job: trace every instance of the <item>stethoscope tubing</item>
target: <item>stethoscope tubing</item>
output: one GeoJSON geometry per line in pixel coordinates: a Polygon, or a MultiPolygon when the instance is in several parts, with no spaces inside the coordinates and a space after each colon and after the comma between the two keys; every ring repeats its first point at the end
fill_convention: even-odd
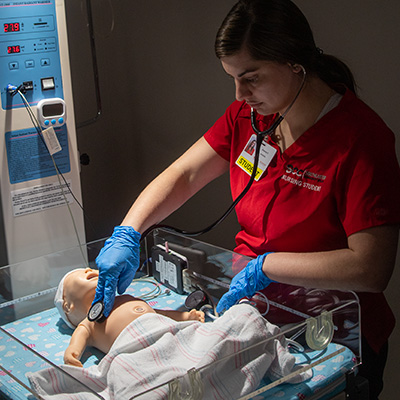
{"type": "MultiPolygon", "coordinates": [[[[303,79],[300,87],[296,95],[283,114],[276,118],[270,127],[263,131],[259,130],[256,123],[256,117],[254,109],[252,107],[250,116],[252,128],[257,137],[256,144],[256,148],[252,173],[246,186],[225,212],[215,221],[207,227],[201,230],[191,232],[167,225],[159,224],[153,225],[143,232],[140,241],[143,241],[150,232],[157,228],[169,230],[188,237],[195,237],[207,233],[213,229],[226,219],[227,216],[233,211],[236,206],[247,193],[254,182],[258,167],[260,151],[261,149],[263,140],[274,133],[294,104],[299,96],[304,86],[306,79],[306,72],[303,66],[301,66],[303,73],[303,79]]],[[[103,311],[104,305],[102,301],[100,301],[91,306],[89,312],[90,320],[100,322],[104,321],[103,311]]]]}
{"type": "Polygon", "coordinates": [[[196,231],[187,231],[174,227],[168,225],[158,224],[150,226],[147,230],[145,230],[141,236],[141,241],[152,231],[157,228],[169,230],[182,235],[190,237],[195,237],[207,233],[223,222],[249,190],[253,183],[257,172],[260,152],[264,138],[270,136],[274,133],[294,104],[298,98],[305,84],[306,78],[306,71],[304,67],[300,65],[303,71],[303,78],[300,87],[292,101],[283,113],[283,114],[278,117],[269,128],[263,131],[259,130],[256,123],[256,117],[254,109],[252,107],[250,116],[252,129],[257,135],[256,147],[253,170],[250,178],[246,186],[243,190],[223,214],[219,218],[206,228],[196,231]]]}

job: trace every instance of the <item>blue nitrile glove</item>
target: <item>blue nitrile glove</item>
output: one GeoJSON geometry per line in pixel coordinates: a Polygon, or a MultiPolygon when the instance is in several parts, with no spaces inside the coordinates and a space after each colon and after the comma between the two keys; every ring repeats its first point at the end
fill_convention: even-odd
{"type": "Polygon", "coordinates": [[[259,256],[248,263],[244,269],[234,276],[231,282],[230,287],[228,292],[224,294],[218,303],[216,310],[219,313],[228,309],[244,297],[252,297],[256,292],[265,288],[273,281],[266,276],[262,270],[262,266],[265,259],[270,252],[259,256]]]}
{"type": "Polygon", "coordinates": [[[119,294],[123,293],[132,281],[136,272],[139,267],[140,257],[140,246],[139,242],[141,235],[130,226],[116,226],[112,235],[106,242],[96,259],[96,263],[99,269],[99,277],[94,300],[92,304],[103,299],[104,307],[103,316],[108,317],[114,304],[116,288],[119,294]]]}

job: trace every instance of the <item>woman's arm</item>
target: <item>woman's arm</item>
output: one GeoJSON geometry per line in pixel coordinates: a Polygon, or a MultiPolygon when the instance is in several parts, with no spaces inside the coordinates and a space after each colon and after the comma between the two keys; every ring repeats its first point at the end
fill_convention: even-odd
{"type": "Polygon", "coordinates": [[[120,295],[124,292],[133,278],[139,266],[140,256],[140,235],[147,229],[163,220],[184,203],[195,193],[212,180],[228,170],[229,163],[216,153],[203,137],[201,138],[176,161],[147,186],[132,206],[120,226],[115,227],[113,234],[107,241],[96,260],[100,273],[93,304],[102,299],[104,303],[104,310],[103,315],[108,317],[113,306],[116,289],[120,295]]]}
{"type": "Polygon", "coordinates": [[[306,287],[315,287],[328,289],[349,290],[361,292],[382,292],[386,287],[392,274],[395,263],[399,234],[399,226],[391,225],[385,225],[360,231],[348,237],[348,249],[344,249],[324,252],[306,253],[271,253],[266,257],[262,268],[264,273],[272,280],[283,283],[306,287]]]}
{"type": "Polygon", "coordinates": [[[188,199],[207,184],[228,170],[229,163],[217,154],[206,141],[204,138],[201,138],[177,160],[146,187],[132,206],[120,225],[131,226],[137,231],[141,233],[152,225],[160,222],[185,203],[188,199]]]}

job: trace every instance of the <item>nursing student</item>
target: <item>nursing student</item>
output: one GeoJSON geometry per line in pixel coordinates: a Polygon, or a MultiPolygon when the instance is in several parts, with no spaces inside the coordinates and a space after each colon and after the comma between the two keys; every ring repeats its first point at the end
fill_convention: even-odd
{"type": "Polygon", "coordinates": [[[221,25],[215,41],[215,50],[225,72],[231,77],[236,89],[236,100],[200,139],[144,189],[102,250],[97,260],[100,273],[95,302],[103,299],[107,317],[112,307],[116,290],[122,294],[131,281],[139,263],[139,240],[143,232],[151,226],[162,221],[208,183],[222,174],[229,172],[233,199],[237,197],[249,181],[249,173],[241,158],[254,140],[255,135],[251,122],[251,112],[256,130],[263,131],[272,126],[280,116],[284,117],[274,131],[264,139],[260,160],[264,165],[262,174],[235,208],[241,229],[237,234],[235,251],[254,258],[232,281],[229,292],[219,301],[218,310],[228,309],[239,299],[267,287],[271,281],[306,287],[356,291],[361,301],[363,363],[359,373],[369,380],[371,399],[376,399],[382,389],[382,377],[388,349],[388,339],[394,327],[394,317],[383,294],[391,277],[395,262],[400,222],[400,172],[395,153],[394,135],[378,115],[357,97],[355,83],[350,69],[342,62],[318,48],[306,18],[291,0],[243,0],[236,3],[221,25]]]}

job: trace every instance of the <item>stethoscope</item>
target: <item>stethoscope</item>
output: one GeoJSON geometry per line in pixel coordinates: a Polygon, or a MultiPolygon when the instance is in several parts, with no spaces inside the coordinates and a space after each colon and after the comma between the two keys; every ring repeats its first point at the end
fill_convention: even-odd
{"type": "MultiPolygon", "coordinates": [[[[159,224],[153,225],[143,232],[140,241],[142,241],[149,233],[155,229],[160,228],[172,231],[188,237],[196,237],[209,232],[226,219],[226,218],[234,209],[239,202],[245,195],[248,192],[254,181],[256,176],[260,152],[263,140],[273,134],[291,109],[299,96],[305,84],[306,78],[306,70],[301,64],[300,66],[303,72],[303,78],[298,91],[292,101],[283,113],[278,117],[275,120],[269,128],[263,131],[260,131],[257,126],[255,109],[251,108],[251,125],[253,130],[257,136],[253,170],[250,178],[246,186],[221,217],[219,218],[207,227],[201,230],[192,232],[183,230],[167,225],[159,224]]],[[[88,313],[88,319],[91,321],[103,322],[105,319],[103,315],[104,305],[102,299],[91,306],[88,313]]]]}
{"type": "MultiPolygon", "coordinates": [[[[261,143],[265,137],[271,136],[274,133],[285,117],[291,109],[299,96],[304,86],[306,79],[306,70],[301,64],[300,67],[303,72],[303,78],[300,87],[292,101],[283,113],[278,117],[276,119],[271,126],[267,129],[263,131],[259,130],[256,124],[256,117],[255,112],[253,108],[251,108],[251,125],[253,130],[257,135],[257,139],[260,139],[261,143]]],[[[260,150],[257,145],[258,152],[260,150]]]]}
{"type": "Polygon", "coordinates": [[[146,237],[148,233],[157,228],[160,228],[173,231],[173,232],[181,234],[185,236],[192,237],[199,236],[208,232],[215,228],[218,225],[230,214],[239,202],[246,194],[254,182],[257,171],[261,147],[263,140],[273,134],[291,109],[298,98],[306,82],[306,69],[301,65],[299,65],[303,73],[302,81],[296,94],[292,101],[283,113],[278,117],[275,120],[269,128],[263,131],[260,131],[257,126],[256,115],[255,109],[251,108],[251,125],[253,130],[257,137],[253,171],[251,176],[246,186],[221,217],[207,227],[201,230],[192,232],[183,230],[167,225],[158,224],[152,226],[142,233],[141,240],[146,237]]]}

